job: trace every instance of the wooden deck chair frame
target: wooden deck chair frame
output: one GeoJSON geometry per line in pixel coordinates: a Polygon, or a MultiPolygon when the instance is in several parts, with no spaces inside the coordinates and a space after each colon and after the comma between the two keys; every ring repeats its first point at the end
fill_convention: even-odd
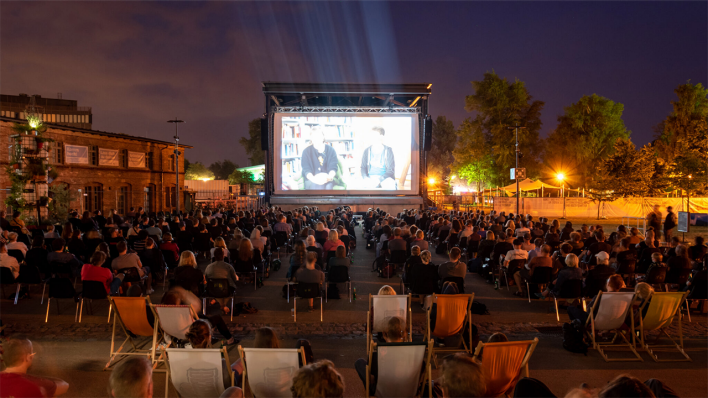
{"type": "Polygon", "coordinates": [[[667,293],[663,292],[659,293],[655,292],[651,294],[649,299],[645,301],[639,309],[639,329],[632,329],[633,333],[639,332],[639,336],[641,348],[649,354],[655,362],[668,362],[693,361],[684,350],[682,326],[682,318],[679,310],[685,301],[688,292],[678,293],[667,293]],[[678,295],[681,295],[678,304],[669,318],[668,322],[665,321],[661,326],[649,330],[659,330],[659,334],[655,341],[658,341],[662,334],[666,336],[674,345],[651,345],[646,342],[646,331],[644,327],[644,316],[641,316],[645,307],[648,305],[651,310],[652,300],[665,295],[678,295]],[[671,351],[675,348],[679,353],[683,355],[684,359],[659,359],[656,353],[660,351],[671,351]],[[673,322],[676,317],[678,321],[678,326],[679,344],[670,336],[666,330],[673,322]]]}
{"type": "MultiPolygon", "coordinates": [[[[128,332],[121,315],[116,300],[126,299],[124,297],[108,297],[115,310],[111,339],[110,358],[103,370],[107,370],[114,362],[117,356],[128,356],[132,355],[143,356],[147,356],[150,361],[155,363],[155,353],[157,349],[158,335],[159,327],[153,326],[153,334],[152,339],[137,344],[128,332]],[[119,323],[126,336],[126,338],[117,350],[115,350],[115,342],[117,325],[119,323]],[[126,343],[130,343],[132,347],[133,351],[127,352],[121,352],[126,343]],[[150,345],[150,349],[145,349],[148,344],[150,345]]],[[[149,296],[143,297],[144,301],[152,310],[152,305],[149,296]]],[[[157,316],[153,310],[154,319],[157,320],[157,316]]]]}
{"type": "MultiPolygon", "coordinates": [[[[424,358],[424,366],[419,377],[418,385],[420,386],[419,393],[415,397],[423,397],[425,382],[428,381],[428,396],[432,398],[432,368],[431,363],[433,344],[433,340],[428,340],[426,351],[424,358]]],[[[366,375],[365,392],[368,397],[370,387],[371,373],[371,366],[373,359],[373,355],[377,354],[377,349],[378,345],[375,341],[371,340],[369,344],[368,362],[366,366],[366,375]]]]}
{"type": "MultiPolygon", "coordinates": [[[[247,377],[248,371],[247,364],[247,360],[245,356],[245,352],[242,346],[239,344],[238,349],[239,355],[243,365],[242,382],[241,384],[242,388],[243,397],[247,397],[246,391],[249,386],[247,377]]],[[[304,347],[300,347],[292,350],[296,350],[298,352],[300,360],[303,366],[307,365],[304,347]]],[[[251,392],[251,396],[253,396],[253,392],[251,392]]]]}
{"type": "MultiPolygon", "coordinates": [[[[166,366],[165,379],[165,398],[169,398],[168,397],[170,378],[171,374],[172,374],[169,363],[169,351],[176,350],[186,350],[188,349],[176,348],[165,349],[166,358],[165,362],[166,366]]],[[[229,374],[231,381],[231,386],[234,387],[235,378],[234,371],[232,370],[230,365],[231,363],[229,359],[228,352],[226,347],[221,347],[219,350],[223,356],[227,364],[229,364],[229,374]]],[[[179,391],[175,387],[175,389],[180,397],[179,391]]],[[[201,349],[197,349],[199,350],[194,351],[201,351],[201,349]]]]}
{"type": "Polygon", "coordinates": [[[479,359],[480,354],[483,353],[484,346],[497,347],[513,346],[518,345],[527,345],[527,350],[520,365],[520,377],[529,377],[528,363],[539,341],[537,337],[532,340],[512,341],[503,342],[485,343],[480,341],[474,351],[474,358],[479,359]]]}
{"type": "MultiPolygon", "coordinates": [[[[636,350],[636,335],[631,333],[632,341],[630,342],[626,334],[620,327],[616,329],[606,330],[612,332],[613,336],[611,341],[603,343],[599,342],[596,337],[596,331],[595,327],[596,319],[595,311],[601,304],[601,296],[609,294],[599,291],[596,299],[589,311],[589,315],[586,322],[585,328],[585,332],[591,343],[591,347],[596,350],[606,362],[611,362],[620,361],[624,362],[629,361],[643,361],[640,354],[636,350]],[[611,349],[614,351],[619,348],[628,348],[634,354],[636,358],[610,358],[607,351],[611,349]],[[625,344],[615,344],[618,336],[621,337],[625,344]]],[[[634,329],[634,313],[632,304],[635,299],[634,295],[627,308],[621,317],[623,321],[629,314],[630,320],[630,331],[634,329]]],[[[622,294],[629,294],[627,293],[619,293],[622,294]]]]}
{"type": "MultiPolygon", "coordinates": [[[[464,332],[465,325],[469,325],[468,329],[470,345],[472,341],[472,326],[471,308],[475,294],[471,293],[472,294],[443,295],[446,296],[466,297],[468,300],[465,319],[464,319],[461,331],[464,332]]],[[[457,348],[438,348],[433,344],[432,357],[437,369],[437,363],[436,354],[439,352],[460,352],[461,350],[457,348]]],[[[427,322],[425,339],[429,340],[434,338],[432,334],[435,330],[430,330],[430,324],[431,326],[430,317],[432,308],[432,304],[428,309],[426,313],[427,322]]],[[[473,347],[467,347],[463,337],[462,339],[463,351],[472,354],[473,347]]],[[[437,302],[437,298],[442,295],[433,294],[432,296],[433,302],[437,302]]]]}
{"type": "Polygon", "coordinates": [[[375,295],[369,294],[369,298],[367,314],[367,356],[369,353],[370,346],[369,342],[373,340],[373,326],[371,323],[372,319],[373,301],[374,297],[386,299],[384,298],[389,297],[396,297],[407,296],[406,322],[408,325],[408,333],[404,341],[412,341],[412,316],[411,301],[412,299],[411,294],[403,295],[390,296],[386,295],[375,295]]]}
{"type": "Polygon", "coordinates": [[[166,353],[166,349],[171,347],[174,342],[171,337],[168,342],[168,335],[167,331],[163,328],[162,324],[162,320],[157,310],[158,307],[180,307],[189,308],[189,311],[192,316],[193,321],[199,319],[197,313],[191,305],[162,305],[150,304],[151,309],[154,313],[156,326],[161,330],[161,339],[157,341],[157,348],[160,352],[160,356],[154,362],[153,366],[153,370],[156,369],[159,364],[164,362],[164,358],[166,353]],[[161,346],[164,341],[165,346],[161,346]]]}

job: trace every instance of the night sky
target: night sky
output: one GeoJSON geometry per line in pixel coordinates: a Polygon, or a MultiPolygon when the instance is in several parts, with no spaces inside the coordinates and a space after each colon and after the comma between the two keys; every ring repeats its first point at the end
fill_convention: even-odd
{"type": "Polygon", "coordinates": [[[188,122],[181,129],[182,142],[196,147],[186,153],[189,160],[207,163],[227,158],[243,167],[249,164],[237,139],[247,134],[247,122],[265,111],[260,81],[335,82],[432,83],[431,114],[448,116],[458,125],[469,114],[464,111],[464,97],[471,93],[470,81],[482,79],[484,72],[493,70],[504,78],[523,80],[533,97],[546,102],[542,119],[544,136],[556,126],[557,115],[583,95],[595,93],[625,104],[624,121],[635,143],[642,146],[654,137],[653,127],[670,113],[674,87],[687,81],[706,84],[708,72],[708,2],[688,2],[371,2],[255,3],[216,2],[0,2],[0,90],[4,94],[24,93],[78,100],[80,106],[93,106],[94,129],[171,141],[174,127],[164,122],[176,116],[188,122]]]}

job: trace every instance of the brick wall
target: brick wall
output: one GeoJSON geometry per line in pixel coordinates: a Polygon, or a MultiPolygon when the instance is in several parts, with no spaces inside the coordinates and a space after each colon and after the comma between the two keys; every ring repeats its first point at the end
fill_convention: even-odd
{"type": "MultiPolygon", "coordinates": [[[[50,164],[58,173],[58,177],[50,186],[67,183],[71,194],[71,208],[85,210],[94,209],[93,203],[88,205],[85,195],[88,191],[99,192],[102,200],[98,207],[105,212],[118,206],[120,188],[124,187],[128,193],[125,208],[144,206],[146,195],[144,188],[148,187],[152,189],[151,211],[170,210],[175,206],[169,199],[170,207],[166,207],[166,189],[175,187],[175,171],[171,166],[174,144],[143,141],[136,137],[95,134],[58,126],[50,126],[43,136],[56,140],[51,144],[52,150],[61,144],[77,145],[146,153],[153,152],[153,167],[151,171],[146,168],[130,168],[114,166],[63,164],[56,164],[54,157],[50,155],[50,164]]],[[[8,188],[10,184],[5,168],[9,161],[9,150],[10,136],[14,134],[12,130],[12,122],[0,119],[0,189],[8,188]]],[[[179,184],[181,193],[184,187],[184,147],[181,147],[179,161],[180,167],[179,184]]],[[[4,200],[6,190],[0,195],[0,199],[4,200]]],[[[181,198],[181,206],[184,210],[184,198],[181,198]]],[[[89,151],[89,163],[92,157],[89,151]]]]}

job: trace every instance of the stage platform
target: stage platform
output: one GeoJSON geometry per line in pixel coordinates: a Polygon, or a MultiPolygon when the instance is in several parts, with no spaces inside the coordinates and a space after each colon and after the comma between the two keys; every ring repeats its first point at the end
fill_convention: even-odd
{"type": "Polygon", "coordinates": [[[346,205],[351,207],[354,212],[364,212],[371,208],[379,208],[389,213],[397,213],[405,209],[421,209],[424,202],[422,197],[418,196],[331,196],[292,196],[274,195],[270,197],[270,204],[281,207],[285,210],[290,210],[306,206],[316,206],[322,210],[327,210],[346,205]]]}

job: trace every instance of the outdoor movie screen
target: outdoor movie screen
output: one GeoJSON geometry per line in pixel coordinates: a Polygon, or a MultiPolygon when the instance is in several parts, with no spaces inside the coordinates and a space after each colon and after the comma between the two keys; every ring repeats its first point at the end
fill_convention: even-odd
{"type": "Polygon", "coordinates": [[[417,114],[358,114],[354,115],[288,114],[275,114],[274,131],[276,193],[319,194],[329,195],[348,194],[418,194],[418,133],[417,114]]]}

